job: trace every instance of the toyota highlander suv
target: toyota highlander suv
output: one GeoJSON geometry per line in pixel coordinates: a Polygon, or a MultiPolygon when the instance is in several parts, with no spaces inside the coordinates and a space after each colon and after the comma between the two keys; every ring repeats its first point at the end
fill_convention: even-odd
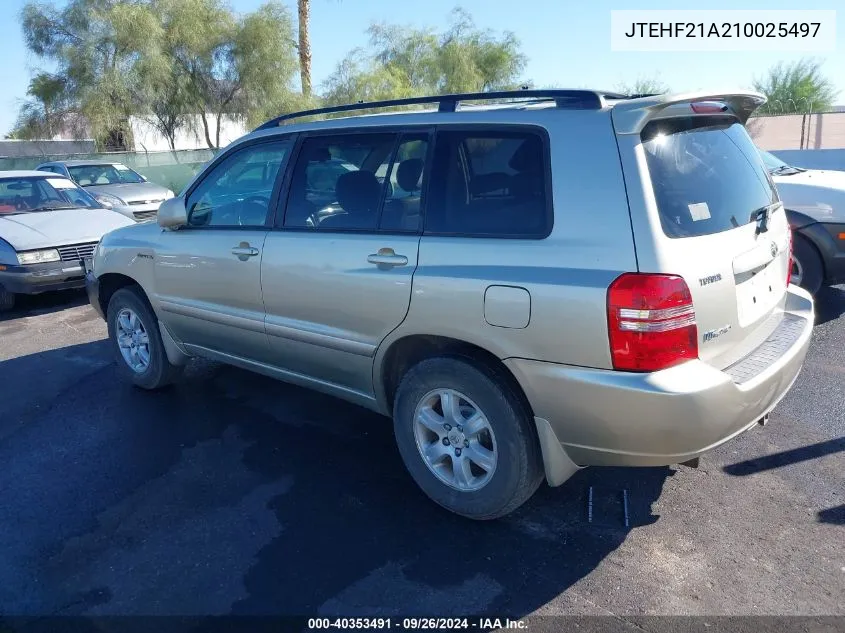
{"type": "Polygon", "coordinates": [[[105,317],[120,371],[139,388],[155,389],[172,382],[190,357],[204,357],[322,391],[391,417],[399,452],[416,484],[436,503],[468,518],[489,519],[508,514],[529,498],[543,480],[559,486],[584,465],[653,466],[690,462],[763,421],[797,379],[814,325],[812,296],[789,282],[791,237],[783,205],[743,123],[765,99],[756,93],[634,97],[584,90],[526,90],[363,103],[279,116],[223,150],[178,196],[163,203],[157,221],[107,233],[99,244],[86,280],[92,305],[105,317]],[[315,120],[315,116],[360,110],[378,113],[315,120]],[[436,104],[433,110],[409,111],[416,104],[436,104]]]}

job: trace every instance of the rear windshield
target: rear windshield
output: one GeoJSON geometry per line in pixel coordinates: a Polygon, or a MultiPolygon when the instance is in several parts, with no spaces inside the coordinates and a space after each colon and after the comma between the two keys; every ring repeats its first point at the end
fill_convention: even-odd
{"type": "Polygon", "coordinates": [[[757,150],[743,126],[733,119],[713,119],[702,116],[649,122],[642,134],[648,168],[663,229],[669,237],[678,238],[714,234],[744,225],[754,220],[757,211],[778,201],[777,193],[757,150]]]}

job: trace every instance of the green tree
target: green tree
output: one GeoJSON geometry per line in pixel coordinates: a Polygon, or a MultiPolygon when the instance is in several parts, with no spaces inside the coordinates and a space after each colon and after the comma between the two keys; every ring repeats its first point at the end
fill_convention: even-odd
{"type": "Polygon", "coordinates": [[[297,69],[296,46],[291,18],[286,8],[278,2],[267,2],[254,12],[237,17],[222,0],[160,0],[158,6],[164,30],[164,56],[172,62],[174,73],[184,88],[184,98],[200,119],[205,139],[210,149],[219,147],[222,121],[227,117],[243,117],[250,125],[287,109],[300,100],[294,93],[292,81],[297,69]]]}
{"type": "Polygon", "coordinates": [[[518,79],[525,66],[526,59],[514,34],[507,32],[501,34],[477,28],[469,14],[459,9],[453,12],[451,26],[444,32],[376,23],[369,28],[370,43],[368,49],[355,49],[341,61],[324,85],[324,97],[328,104],[404,97],[416,95],[490,91],[520,86],[518,79]]]}
{"type": "Polygon", "coordinates": [[[138,110],[139,60],[144,60],[147,65],[157,62],[155,43],[159,38],[161,27],[149,3],[112,0],[71,0],[61,8],[42,2],[29,2],[22,10],[21,19],[26,45],[36,55],[55,63],[71,97],[78,105],[79,111],[89,122],[97,140],[108,148],[126,146],[129,136],[128,117],[138,110]]]}
{"type": "Polygon", "coordinates": [[[60,76],[42,72],[34,76],[30,82],[27,93],[28,99],[22,104],[15,128],[12,134],[15,138],[28,139],[49,139],[70,123],[70,110],[68,101],[66,80],[60,76]]]}
{"type": "Polygon", "coordinates": [[[615,90],[621,94],[630,95],[642,95],[663,94],[669,92],[669,87],[656,77],[648,77],[642,76],[630,82],[620,82],[615,86],[615,90]]]}
{"type": "Polygon", "coordinates": [[[109,148],[126,147],[130,142],[129,117],[142,116],[155,126],[173,147],[177,129],[199,118],[208,147],[219,148],[222,122],[226,117],[243,118],[250,124],[300,103],[303,99],[290,88],[298,66],[292,20],[286,8],[277,0],[267,2],[251,13],[236,15],[224,0],[69,0],[61,9],[37,0],[27,3],[20,16],[27,46],[36,55],[56,64],[69,96],[89,124],[101,146],[109,148]]]}
{"type": "Polygon", "coordinates": [[[756,79],[753,83],[755,90],[767,96],[768,102],[762,109],[765,113],[793,113],[822,112],[830,108],[837,93],[832,84],[821,72],[821,62],[813,59],[803,59],[789,64],[781,62],[771,67],[762,79],[756,79]]]}

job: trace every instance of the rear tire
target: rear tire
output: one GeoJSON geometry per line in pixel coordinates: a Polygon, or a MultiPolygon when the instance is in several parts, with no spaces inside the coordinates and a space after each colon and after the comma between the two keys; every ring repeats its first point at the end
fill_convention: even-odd
{"type": "Polygon", "coordinates": [[[411,476],[427,496],[446,509],[465,517],[478,520],[494,519],[512,512],[531,497],[542,481],[543,473],[541,454],[530,414],[505,381],[498,379],[495,373],[458,358],[438,357],[422,361],[408,371],[400,383],[394,403],[394,430],[400,454],[411,476]]]}
{"type": "Polygon", "coordinates": [[[109,337],[117,362],[118,370],[126,380],[138,387],[149,390],[154,390],[169,385],[181,374],[182,368],[169,363],[162,341],[156,316],[141,290],[135,286],[128,286],[115,292],[108,303],[107,320],[109,337]],[[130,350],[126,345],[135,346],[130,350]]]}
{"type": "Polygon", "coordinates": [[[793,245],[793,275],[798,274],[800,278],[794,282],[812,294],[817,293],[823,284],[824,270],[821,258],[815,246],[808,240],[800,235],[795,235],[793,245]]]}
{"type": "Polygon", "coordinates": [[[15,303],[15,294],[10,292],[0,285],[0,312],[4,312],[9,311],[14,307],[15,303]]]}

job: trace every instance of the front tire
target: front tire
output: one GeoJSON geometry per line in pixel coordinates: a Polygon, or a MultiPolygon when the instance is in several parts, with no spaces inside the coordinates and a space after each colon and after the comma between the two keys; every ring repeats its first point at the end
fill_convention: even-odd
{"type": "Polygon", "coordinates": [[[793,283],[802,287],[812,294],[816,294],[823,284],[824,272],[822,260],[815,246],[804,237],[796,234],[793,245],[793,283]]]}
{"type": "Polygon", "coordinates": [[[465,517],[478,520],[494,519],[512,512],[532,496],[542,480],[542,461],[530,414],[505,382],[494,373],[458,358],[440,357],[422,361],[407,372],[400,383],[394,403],[394,430],[400,454],[411,476],[428,497],[446,509],[465,517]]]}
{"type": "Polygon", "coordinates": [[[126,287],[116,291],[109,301],[107,312],[107,320],[109,337],[117,362],[118,370],[126,380],[143,389],[154,390],[170,384],[179,376],[182,368],[171,364],[168,359],[164,348],[158,326],[158,321],[151,307],[142,292],[136,287],[126,287]]]}

